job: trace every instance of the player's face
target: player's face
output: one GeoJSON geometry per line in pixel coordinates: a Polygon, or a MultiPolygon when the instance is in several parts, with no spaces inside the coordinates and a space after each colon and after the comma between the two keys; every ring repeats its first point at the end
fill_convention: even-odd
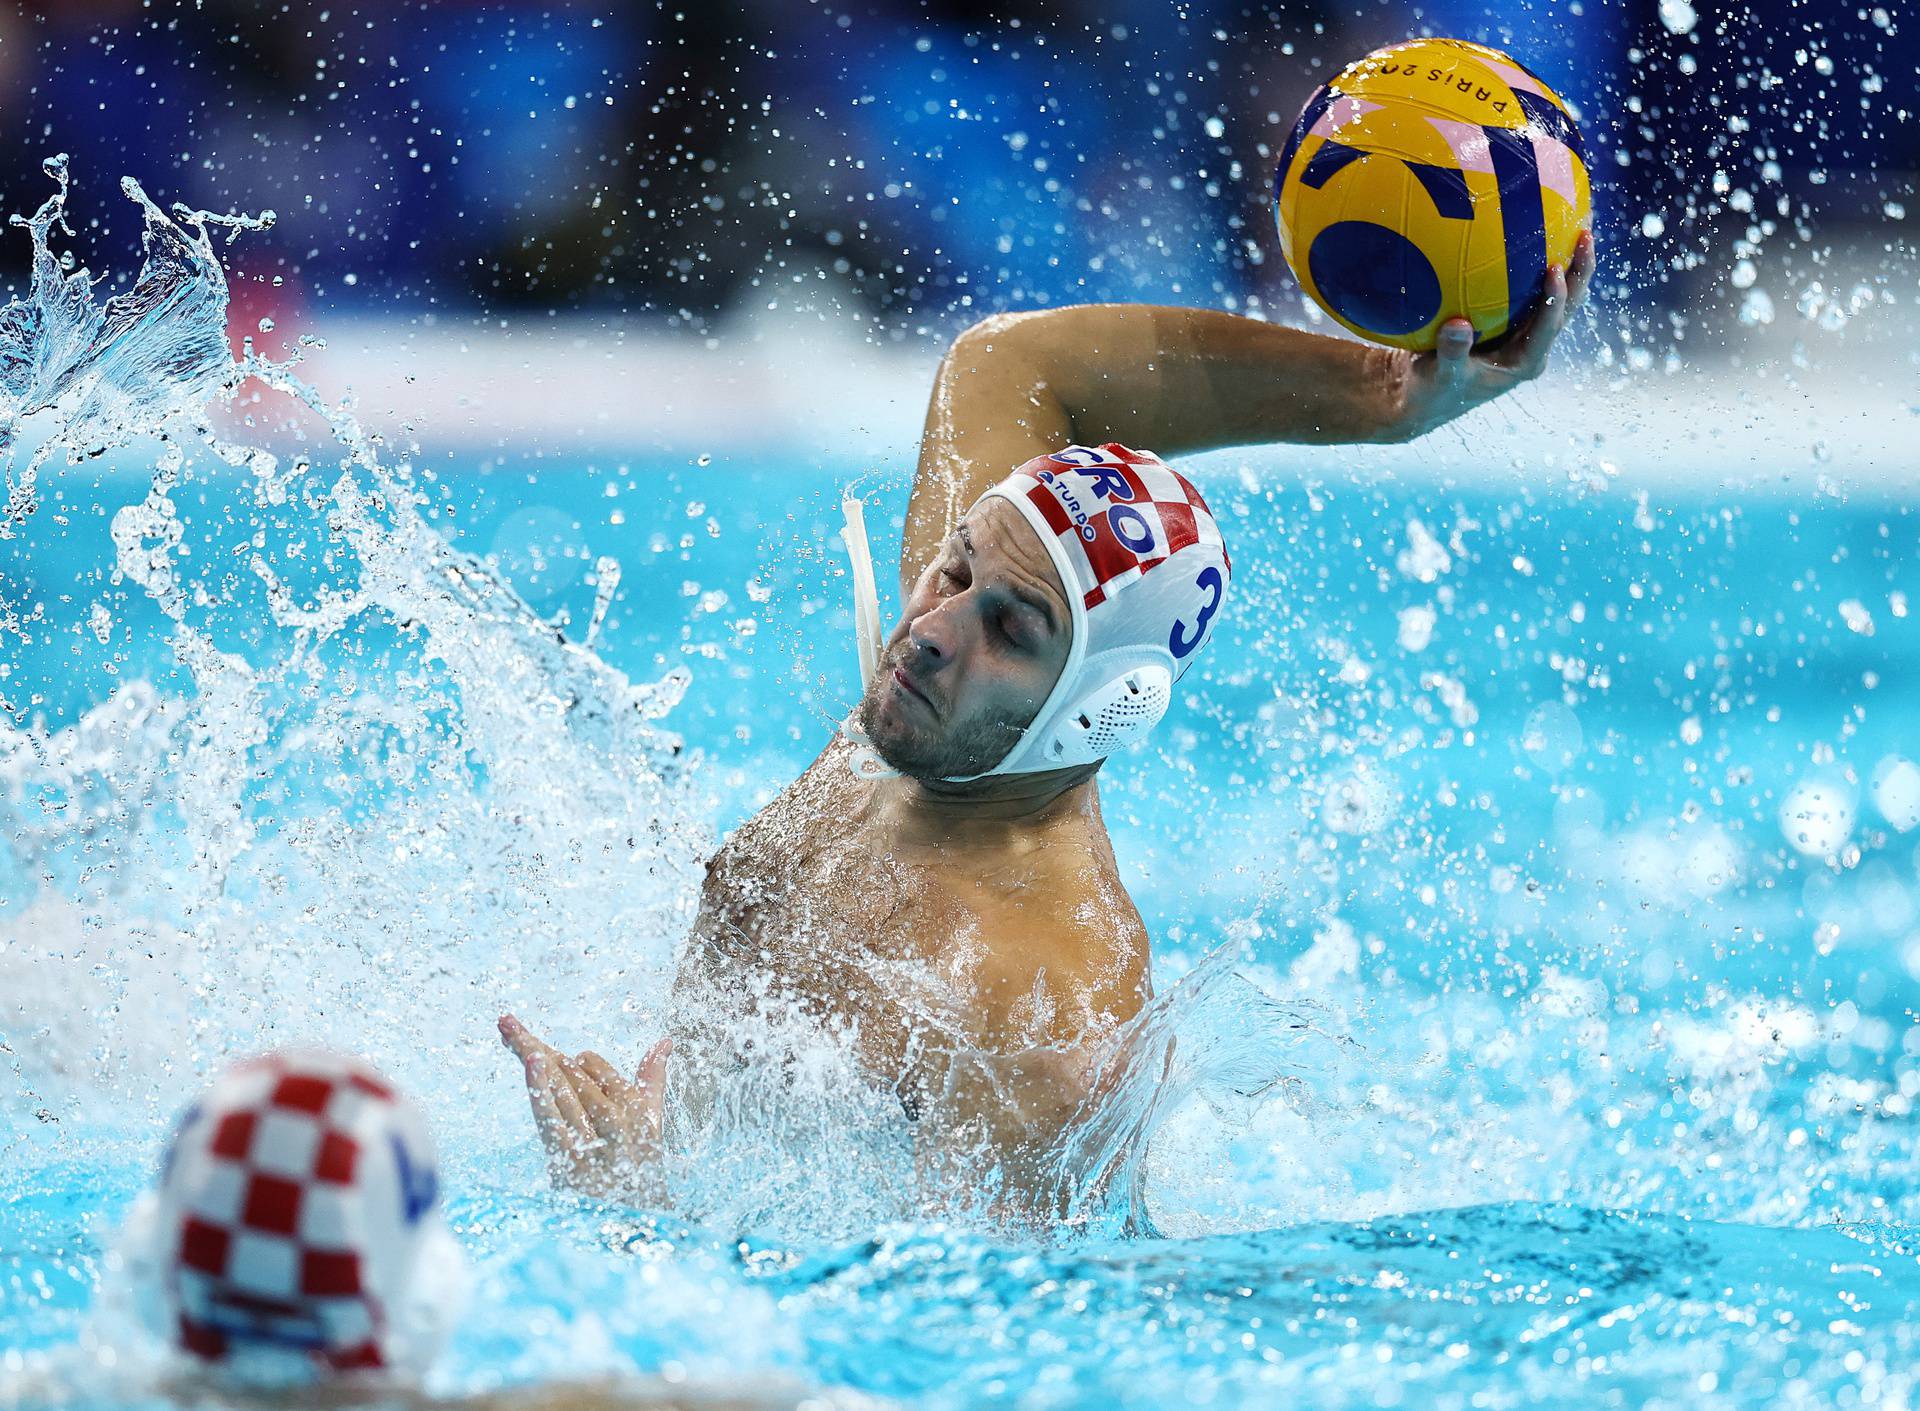
{"type": "Polygon", "coordinates": [[[975,506],[913,587],[902,621],[889,640],[860,709],[859,723],[880,756],[901,773],[926,780],[980,774],[1000,763],[1038,713],[1063,669],[1070,645],[1071,619],[1060,578],[1039,536],[1014,507],[995,496],[975,506]]]}

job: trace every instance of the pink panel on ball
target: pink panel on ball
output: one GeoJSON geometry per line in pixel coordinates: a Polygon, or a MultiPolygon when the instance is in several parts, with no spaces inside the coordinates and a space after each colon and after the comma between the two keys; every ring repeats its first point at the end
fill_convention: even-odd
{"type": "Polygon", "coordinates": [[[1546,96],[1546,91],[1537,80],[1523,70],[1511,64],[1499,60],[1481,56],[1478,61],[1492,71],[1508,84],[1512,89],[1546,96]]]}
{"type": "Polygon", "coordinates": [[[1352,122],[1367,113],[1378,109],[1382,105],[1354,97],[1343,95],[1335,99],[1310,129],[1311,134],[1324,138],[1330,137],[1341,127],[1352,122]]]}
{"type": "Polygon", "coordinates": [[[1446,140],[1461,170],[1492,174],[1494,170],[1488,140],[1483,129],[1475,124],[1430,116],[1427,120],[1446,140]]]}
{"type": "Polygon", "coordinates": [[[1534,136],[1531,140],[1540,182],[1543,188],[1554,191],[1571,205],[1577,200],[1577,193],[1571,152],[1561,141],[1547,136],[1534,136]]]}

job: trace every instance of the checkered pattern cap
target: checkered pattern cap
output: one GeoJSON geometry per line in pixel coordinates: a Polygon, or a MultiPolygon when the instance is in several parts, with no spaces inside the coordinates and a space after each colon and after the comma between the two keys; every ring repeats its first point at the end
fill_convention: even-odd
{"type": "Polygon", "coordinates": [[[157,1195],[157,1251],[166,1307],[176,1344],[197,1357],[217,1361],[247,1345],[295,1350],[332,1369],[383,1368],[395,1360],[396,1315],[410,1293],[425,1224],[436,1208],[437,1184],[434,1152],[422,1114],[374,1070],[351,1056],[291,1050],[248,1061],[226,1071],[181,1120],[166,1159],[157,1195]]]}
{"type": "MultiPolygon", "coordinates": [[[[1189,480],[1151,454],[1109,442],[1099,447],[1074,446],[1027,462],[996,490],[1008,498],[1020,497],[1037,512],[1072,566],[1069,596],[1077,595],[1091,627],[1104,607],[1137,583],[1177,562],[1190,567],[1205,559],[1231,574],[1222,534],[1202,495],[1189,480]]],[[[1196,591],[1195,614],[1212,592],[1196,591]]]]}

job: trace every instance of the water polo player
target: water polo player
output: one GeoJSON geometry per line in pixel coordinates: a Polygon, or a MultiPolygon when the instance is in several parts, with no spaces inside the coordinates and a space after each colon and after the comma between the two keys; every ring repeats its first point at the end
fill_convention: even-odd
{"type": "Polygon", "coordinates": [[[904,614],[882,647],[862,637],[869,683],[857,710],[820,757],[711,859],[696,924],[679,962],[671,1060],[658,1048],[635,1081],[591,1053],[568,1058],[508,1016],[501,1035],[523,1061],[537,1123],[558,1176],[597,1193],[657,1200],[667,1075],[691,1122],[735,1063],[737,1016],[780,1006],[848,1039],[864,1077],[907,1108],[929,1172],[953,1172],[955,1150],[990,1161],[1002,1205],[1042,1213],[1055,1199],[1054,1143],[1092,1094],[1101,1049],[1149,998],[1149,936],[1122,881],[1101,815],[1095,777],[1102,761],[1155,725],[1229,600],[1231,525],[1221,529],[1200,491],[1156,456],[1260,442],[1330,443],[1412,439],[1536,375],[1593,269],[1591,240],[1581,238],[1571,272],[1549,270],[1542,306],[1495,351],[1475,353],[1465,319],[1444,326],[1433,354],[1369,346],[1206,310],[1096,305],[987,320],[956,339],[937,375],[908,511],[900,569],[904,614]]]}

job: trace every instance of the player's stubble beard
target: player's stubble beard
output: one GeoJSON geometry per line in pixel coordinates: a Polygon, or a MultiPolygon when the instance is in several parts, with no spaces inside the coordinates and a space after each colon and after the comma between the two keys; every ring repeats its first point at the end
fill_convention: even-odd
{"type": "Polygon", "coordinates": [[[899,724],[884,717],[881,706],[887,692],[897,691],[892,675],[903,654],[898,646],[885,650],[856,714],[857,723],[879,756],[898,773],[926,783],[982,775],[1006,758],[1033,717],[1016,724],[988,714],[955,724],[949,717],[928,718],[924,724],[899,724]]]}

